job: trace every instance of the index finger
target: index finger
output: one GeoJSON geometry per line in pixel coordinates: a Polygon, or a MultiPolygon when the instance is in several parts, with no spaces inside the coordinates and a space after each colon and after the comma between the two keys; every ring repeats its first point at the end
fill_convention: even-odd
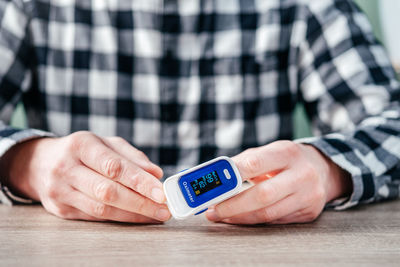
{"type": "Polygon", "coordinates": [[[233,197],[218,204],[214,207],[215,213],[220,219],[228,218],[233,216],[258,210],[262,208],[268,207],[286,198],[297,190],[298,186],[293,178],[296,175],[291,171],[280,172],[274,179],[265,181],[248,189],[233,197]]]}
{"type": "Polygon", "coordinates": [[[159,203],[165,203],[165,196],[162,187],[162,183],[153,175],[145,171],[140,167],[134,163],[125,159],[103,143],[100,139],[90,138],[80,148],[80,159],[86,166],[108,178],[121,184],[159,203]]]}
{"type": "Polygon", "coordinates": [[[122,156],[126,159],[136,164],[144,170],[149,173],[160,179],[163,175],[163,172],[161,168],[152,162],[150,160],[144,153],[133,146],[125,140],[119,137],[109,137],[107,138],[102,138],[102,141],[109,147],[122,156]]]}
{"type": "Polygon", "coordinates": [[[238,168],[243,180],[246,180],[268,174],[276,174],[282,171],[287,168],[290,164],[294,156],[298,153],[297,150],[296,144],[289,141],[279,141],[261,147],[253,148],[246,150],[232,158],[238,168]]]}

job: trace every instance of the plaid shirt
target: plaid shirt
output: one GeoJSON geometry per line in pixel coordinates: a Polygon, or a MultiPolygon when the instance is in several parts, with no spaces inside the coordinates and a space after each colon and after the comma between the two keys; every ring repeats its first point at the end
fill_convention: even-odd
{"type": "MultiPolygon", "coordinates": [[[[400,88],[385,52],[375,39],[365,16],[350,1],[340,0],[297,1],[293,0],[219,0],[195,1],[145,0],[141,1],[115,0],[33,0],[0,0],[0,112],[2,123],[0,127],[0,156],[16,143],[33,138],[52,135],[62,136],[81,130],[89,130],[101,136],[120,136],[147,154],[151,160],[163,167],[166,176],[219,155],[232,156],[247,148],[265,145],[274,140],[293,138],[292,115],[296,103],[303,103],[311,121],[315,137],[298,140],[315,146],[353,176],[354,191],[350,198],[334,205],[338,210],[361,203],[399,197],[400,175],[400,111],[399,104],[400,88]],[[7,126],[15,105],[21,101],[25,104],[30,129],[17,129],[7,126]]],[[[16,198],[2,185],[3,202],[16,202],[16,198]]]]}

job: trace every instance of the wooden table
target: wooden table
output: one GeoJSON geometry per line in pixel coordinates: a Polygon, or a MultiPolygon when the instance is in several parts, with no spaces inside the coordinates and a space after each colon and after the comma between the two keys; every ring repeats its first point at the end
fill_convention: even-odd
{"type": "Polygon", "coordinates": [[[28,266],[73,266],[78,265],[115,266],[130,265],[128,266],[183,265],[189,266],[198,265],[217,266],[224,265],[229,266],[234,265],[247,266],[272,264],[291,265],[313,265],[317,266],[334,265],[363,266],[367,265],[382,266],[400,266],[400,200],[386,203],[366,206],[348,211],[341,212],[327,211],[315,223],[280,226],[259,226],[245,227],[211,223],[201,216],[184,221],[172,220],[162,225],[138,225],[114,223],[101,223],[63,220],[50,215],[40,206],[25,206],[14,207],[0,206],[0,265],[5,266],[15,265],[28,266]]]}

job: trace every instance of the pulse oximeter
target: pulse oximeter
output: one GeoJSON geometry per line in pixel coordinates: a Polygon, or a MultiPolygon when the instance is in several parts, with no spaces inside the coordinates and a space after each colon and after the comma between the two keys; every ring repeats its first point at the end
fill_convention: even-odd
{"type": "Polygon", "coordinates": [[[163,185],[168,207],[173,217],[177,219],[184,219],[192,215],[196,215],[206,211],[209,207],[217,204],[239,193],[242,185],[242,180],[239,172],[233,161],[229,157],[222,156],[176,174],[166,179],[163,185]]]}

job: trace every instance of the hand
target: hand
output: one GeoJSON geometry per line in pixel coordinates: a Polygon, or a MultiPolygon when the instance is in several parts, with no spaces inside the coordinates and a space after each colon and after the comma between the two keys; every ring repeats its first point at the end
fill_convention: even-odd
{"type": "Polygon", "coordinates": [[[11,149],[2,159],[1,166],[2,174],[8,177],[8,184],[10,188],[19,194],[42,202],[43,206],[51,213],[63,218],[99,221],[105,220],[144,223],[164,221],[170,219],[170,214],[165,204],[165,196],[162,189],[162,183],[158,180],[163,174],[161,169],[155,165],[141,152],[119,137],[101,138],[89,132],[78,132],[62,138],[42,138],[24,142],[11,149]]]}
{"type": "Polygon", "coordinates": [[[233,158],[244,180],[253,181],[255,185],[235,196],[217,205],[205,213],[209,220],[235,224],[256,224],[263,223],[280,224],[309,222],[315,220],[322,211],[326,203],[332,200],[348,194],[352,191],[352,184],[349,174],[340,168],[311,145],[298,144],[288,141],[278,141],[265,146],[246,150],[233,158]]]}

